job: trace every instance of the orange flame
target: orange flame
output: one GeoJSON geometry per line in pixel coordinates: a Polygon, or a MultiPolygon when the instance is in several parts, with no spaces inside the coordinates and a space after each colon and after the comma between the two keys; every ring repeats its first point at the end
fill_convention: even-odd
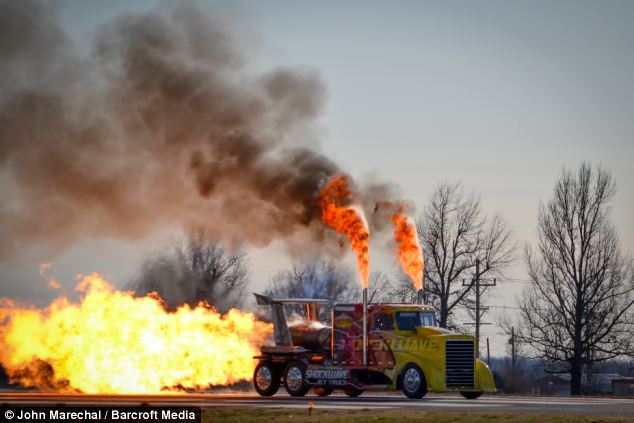
{"type": "Polygon", "coordinates": [[[0,299],[0,362],[11,378],[25,386],[78,391],[86,393],[154,393],[227,384],[250,379],[255,365],[253,356],[258,354],[258,347],[272,331],[270,325],[257,321],[253,315],[233,309],[223,316],[204,303],[194,308],[183,306],[174,312],[165,311],[159,299],[152,295],[140,298],[134,297],[132,292],[117,291],[96,273],[82,278],[76,289],[86,293],[77,304],[64,297],[60,297],[43,310],[31,307],[24,308],[7,299],[0,299]]]}
{"type": "Polygon", "coordinates": [[[338,233],[345,234],[350,241],[353,250],[357,256],[357,261],[363,289],[368,287],[369,265],[369,259],[368,255],[369,247],[369,231],[368,226],[362,211],[354,206],[342,206],[338,204],[349,199],[351,194],[348,185],[348,178],[343,175],[330,178],[328,182],[321,192],[319,199],[319,203],[322,213],[322,221],[335,229],[338,233]]]}
{"type": "Polygon", "coordinates": [[[423,276],[424,264],[422,254],[422,250],[417,235],[415,226],[404,213],[404,208],[402,205],[398,211],[392,214],[391,218],[394,225],[394,235],[397,245],[396,249],[401,267],[405,273],[410,279],[414,287],[418,290],[423,289],[423,276]]]}
{"type": "Polygon", "coordinates": [[[46,279],[47,285],[50,289],[58,290],[62,288],[62,287],[59,283],[55,277],[48,276],[48,272],[52,266],[52,262],[46,262],[39,264],[38,269],[39,269],[38,274],[46,279]]]}
{"type": "Polygon", "coordinates": [[[38,273],[40,276],[44,276],[52,266],[52,262],[44,262],[38,265],[38,273]]]}

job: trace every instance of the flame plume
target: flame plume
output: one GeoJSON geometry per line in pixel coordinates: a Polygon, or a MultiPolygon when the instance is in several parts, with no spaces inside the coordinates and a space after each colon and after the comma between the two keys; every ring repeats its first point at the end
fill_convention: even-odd
{"type": "Polygon", "coordinates": [[[369,259],[368,255],[369,247],[369,229],[362,210],[352,206],[344,206],[339,204],[343,202],[349,201],[351,195],[348,178],[344,175],[335,176],[330,178],[320,194],[319,203],[322,213],[322,222],[329,225],[339,233],[346,235],[350,241],[353,250],[357,256],[357,260],[362,286],[363,289],[368,287],[369,265],[369,259]]]}
{"type": "Polygon", "coordinates": [[[258,347],[271,332],[270,325],[256,320],[254,316],[234,309],[223,316],[205,304],[192,308],[184,306],[173,312],[166,312],[156,296],[134,297],[132,292],[117,291],[96,273],[83,278],[76,289],[86,292],[78,304],[63,296],[44,309],[19,307],[9,299],[0,299],[0,362],[12,379],[24,385],[47,389],[78,391],[86,393],[154,393],[227,384],[251,378],[254,367],[253,356],[258,354],[258,347]]]}
{"type": "Polygon", "coordinates": [[[402,270],[410,279],[416,290],[423,290],[423,277],[424,263],[422,255],[422,250],[417,235],[416,228],[407,215],[404,214],[404,207],[400,206],[398,211],[392,214],[391,219],[394,225],[394,236],[397,246],[396,250],[402,270]]]}

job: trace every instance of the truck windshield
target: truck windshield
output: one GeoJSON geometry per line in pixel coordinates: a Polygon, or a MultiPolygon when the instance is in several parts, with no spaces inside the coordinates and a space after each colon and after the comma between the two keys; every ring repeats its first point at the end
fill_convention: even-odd
{"type": "Polygon", "coordinates": [[[388,313],[378,313],[373,316],[373,322],[372,329],[377,330],[391,331],[394,330],[394,320],[392,314],[388,313]]]}
{"type": "Polygon", "coordinates": [[[421,321],[423,326],[435,326],[437,325],[435,317],[435,314],[432,312],[421,312],[421,321]]]}
{"type": "Polygon", "coordinates": [[[435,316],[433,312],[425,312],[410,311],[406,312],[397,312],[396,317],[397,323],[399,330],[409,330],[414,331],[416,326],[436,326],[435,316]]]}

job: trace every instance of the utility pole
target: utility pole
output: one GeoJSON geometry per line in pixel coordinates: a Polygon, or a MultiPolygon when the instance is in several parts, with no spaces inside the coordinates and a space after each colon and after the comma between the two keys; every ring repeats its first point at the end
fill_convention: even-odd
{"type": "Polygon", "coordinates": [[[487,344],[487,365],[490,366],[490,350],[489,339],[488,337],[486,338],[487,344]]]}
{"type": "MultiPolygon", "coordinates": [[[[475,275],[475,314],[475,323],[466,323],[469,324],[475,324],[476,350],[476,357],[480,358],[480,351],[479,347],[480,341],[480,326],[482,325],[491,324],[481,322],[481,316],[489,307],[481,307],[481,303],[480,298],[484,290],[480,291],[483,286],[485,290],[487,286],[496,286],[496,278],[494,278],[492,283],[484,282],[480,280],[480,260],[476,258],[475,275]]],[[[474,283],[467,284],[463,278],[463,286],[469,286],[474,283]]]]}
{"type": "Polygon", "coordinates": [[[515,373],[516,363],[515,341],[514,331],[514,327],[512,327],[510,343],[511,343],[512,366],[513,373],[515,373]]]}
{"type": "Polygon", "coordinates": [[[515,388],[516,363],[516,353],[515,342],[514,327],[512,327],[511,330],[511,337],[508,341],[508,342],[511,346],[511,378],[512,382],[511,383],[512,389],[514,392],[515,388]]]}

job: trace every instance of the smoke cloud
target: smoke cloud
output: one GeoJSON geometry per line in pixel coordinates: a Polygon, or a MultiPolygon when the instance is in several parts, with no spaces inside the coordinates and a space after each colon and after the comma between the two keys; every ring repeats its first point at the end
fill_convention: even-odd
{"type": "MultiPolygon", "coordinates": [[[[206,227],[209,235],[232,243],[265,246],[275,239],[319,245],[336,236],[321,224],[317,196],[327,178],[342,171],[313,145],[313,128],[326,100],[326,89],[317,72],[310,68],[278,68],[262,74],[250,73],[243,53],[227,29],[228,23],[205,15],[192,4],[184,3],[145,14],[121,16],[98,28],[88,52],[79,49],[57,23],[55,7],[49,3],[25,0],[0,2],[0,184],[11,189],[12,195],[0,205],[0,256],[34,245],[60,250],[85,237],[140,238],[157,229],[171,226],[185,228],[206,227]]],[[[390,186],[370,183],[358,196],[370,212],[376,201],[390,195],[390,186]]]]}

